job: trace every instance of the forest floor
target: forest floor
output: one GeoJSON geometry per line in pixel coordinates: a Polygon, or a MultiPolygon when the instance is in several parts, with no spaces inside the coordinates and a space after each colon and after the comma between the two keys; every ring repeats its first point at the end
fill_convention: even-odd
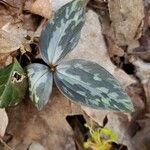
{"type": "MultiPolygon", "coordinates": [[[[69,55],[66,59],[75,58],[83,58],[97,62],[107,70],[119,81],[130,97],[134,105],[135,111],[131,113],[116,113],[108,111],[96,110],[74,104],[69,101],[59,93],[55,86],[52,96],[52,101],[47,104],[42,111],[38,111],[31,103],[27,95],[17,106],[4,109],[0,109],[0,150],[83,150],[83,143],[87,137],[87,129],[83,124],[88,123],[92,128],[102,127],[103,125],[112,131],[117,135],[118,139],[115,144],[113,149],[120,150],[150,150],[150,0],[85,0],[87,4],[86,21],[81,33],[81,38],[79,43],[75,49],[69,55]]],[[[0,0],[0,68],[3,68],[12,62],[13,56],[17,56],[20,62],[23,67],[27,66],[30,62],[40,62],[38,46],[38,41],[40,34],[48,19],[52,17],[55,11],[71,0],[0,0]],[[5,30],[7,34],[3,34],[5,30]]]]}

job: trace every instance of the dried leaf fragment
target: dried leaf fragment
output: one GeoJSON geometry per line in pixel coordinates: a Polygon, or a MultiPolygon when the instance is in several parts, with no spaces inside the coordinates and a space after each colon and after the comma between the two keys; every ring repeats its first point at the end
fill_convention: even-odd
{"type": "Polygon", "coordinates": [[[36,0],[32,5],[30,11],[35,14],[42,16],[45,18],[49,19],[51,16],[52,12],[50,2],[49,0],[36,0]]]}
{"type": "Polygon", "coordinates": [[[5,111],[5,109],[0,109],[0,137],[3,137],[5,133],[6,127],[7,129],[8,121],[8,117],[5,111]]]}
{"type": "Polygon", "coordinates": [[[114,42],[109,38],[107,38],[107,42],[109,55],[111,57],[115,56],[119,56],[120,57],[124,55],[124,53],[123,49],[116,45],[115,42],[114,42]]]}
{"type": "Polygon", "coordinates": [[[144,13],[144,9],[143,2],[142,0],[121,0],[110,0],[108,1],[108,5],[110,16],[110,18],[112,22],[111,26],[112,26],[113,33],[113,38],[117,43],[119,45],[128,45],[128,43],[130,43],[134,40],[138,39],[140,37],[141,33],[141,28],[143,24],[144,13]]]}
{"type": "Polygon", "coordinates": [[[12,52],[20,48],[21,44],[21,40],[15,36],[16,35],[10,34],[10,33],[0,29],[0,53],[7,53],[12,52]]]}

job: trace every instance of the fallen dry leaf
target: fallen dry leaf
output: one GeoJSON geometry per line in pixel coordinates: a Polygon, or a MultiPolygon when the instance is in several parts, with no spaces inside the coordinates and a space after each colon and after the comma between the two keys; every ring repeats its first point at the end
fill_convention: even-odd
{"type": "Polygon", "coordinates": [[[130,150],[149,150],[150,148],[150,117],[146,117],[148,118],[145,118],[141,120],[138,121],[140,128],[140,130],[135,134],[136,135],[132,137],[131,142],[132,143],[131,146],[130,150]]]}
{"type": "Polygon", "coordinates": [[[128,85],[127,92],[128,94],[132,100],[132,101],[134,105],[135,111],[138,111],[136,112],[143,110],[145,107],[144,98],[144,94],[143,87],[138,83],[134,84],[133,84],[129,86],[128,85]]]}
{"type": "Polygon", "coordinates": [[[149,94],[150,86],[150,67],[149,63],[147,63],[138,58],[136,60],[132,62],[135,66],[136,68],[136,74],[140,80],[143,86],[144,91],[145,91],[146,101],[147,103],[146,102],[146,107],[149,113],[150,111],[150,92],[149,94]]]}
{"type": "Polygon", "coordinates": [[[124,88],[124,89],[130,85],[137,82],[135,78],[132,76],[130,76],[121,69],[116,68],[114,71],[114,75],[116,78],[117,79],[118,79],[124,88]]]}
{"type": "Polygon", "coordinates": [[[13,25],[9,23],[5,24],[0,30],[0,53],[9,53],[15,51],[20,48],[23,44],[25,40],[25,38],[27,35],[27,31],[19,26],[17,25],[13,25]]]}
{"type": "Polygon", "coordinates": [[[15,36],[17,37],[15,38],[19,38],[21,42],[22,42],[27,35],[27,30],[23,28],[22,24],[17,23],[19,24],[14,24],[9,23],[5,24],[2,28],[2,30],[3,30],[9,33],[10,34],[14,35],[15,36]]]}
{"type": "Polygon", "coordinates": [[[13,20],[13,16],[11,16],[10,11],[7,9],[2,5],[0,5],[0,28],[6,24],[6,23],[14,21],[13,20]]]}
{"type": "Polygon", "coordinates": [[[8,121],[8,117],[5,111],[5,109],[0,109],[0,137],[3,137],[5,133],[6,127],[7,129],[8,121]]]}
{"type": "Polygon", "coordinates": [[[0,29],[0,53],[9,53],[14,51],[20,48],[20,47],[22,43],[22,42],[18,37],[14,35],[9,33],[10,32],[3,31],[5,30],[0,29]]]}
{"type": "Polygon", "coordinates": [[[127,45],[133,41],[137,39],[141,36],[141,29],[143,25],[144,11],[143,0],[118,0],[108,0],[108,5],[110,16],[110,18],[112,22],[111,26],[113,31],[112,32],[112,37],[115,42],[119,45],[127,45]]]}
{"type": "Polygon", "coordinates": [[[13,58],[8,54],[10,53],[5,53],[7,54],[0,54],[0,69],[12,63],[13,58]]]}
{"type": "Polygon", "coordinates": [[[32,5],[30,9],[31,12],[35,14],[37,14],[45,18],[49,19],[51,17],[52,13],[51,5],[50,0],[36,0],[32,5]]]}
{"type": "Polygon", "coordinates": [[[140,38],[139,42],[140,40],[140,45],[137,46],[132,49],[132,53],[137,56],[143,60],[147,62],[150,62],[150,30],[147,26],[147,30],[146,28],[144,35],[140,38]]]}
{"type": "Polygon", "coordinates": [[[117,45],[114,43],[116,42],[114,42],[108,37],[106,37],[107,41],[107,43],[109,55],[111,57],[115,56],[119,56],[120,57],[124,55],[124,50],[117,45]]]}
{"type": "Polygon", "coordinates": [[[132,63],[135,65],[136,69],[136,74],[140,79],[143,83],[147,81],[148,79],[149,81],[150,75],[150,67],[149,63],[147,63],[138,58],[136,58],[132,63]]]}

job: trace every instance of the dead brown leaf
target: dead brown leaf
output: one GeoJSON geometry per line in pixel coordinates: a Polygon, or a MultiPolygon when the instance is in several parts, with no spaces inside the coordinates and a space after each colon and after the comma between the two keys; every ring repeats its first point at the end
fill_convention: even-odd
{"type": "Polygon", "coordinates": [[[111,57],[115,56],[119,56],[120,57],[124,55],[124,50],[115,44],[115,42],[113,42],[108,36],[107,39],[107,43],[109,55],[111,57]]]}
{"type": "Polygon", "coordinates": [[[0,109],[0,137],[3,137],[5,133],[6,127],[7,129],[8,121],[8,117],[5,111],[5,109],[0,109]]]}
{"type": "Polygon", "coordinates": [[[5,53],[7,54],[0,54],[0,69],[10,64],[11,62],[12,64],[12,58],[9,53],[5,53]]]}
{"type": "Polygon", "coordinates": [[[146,28],[144,35],[140,38],[139,42],[140,40],[140,45],[133,49],[132,48],[132,53],[137,56],[143,60],[147,62],[150,62],[150,30],[147,26],[147,30],[146,28]]]}
{"type": "Polygon", "coordinates": [[[36,0],[32,5],[30,11],[35,14],[37,14],[45,18],[49,19],[51,17],[52,13],[51,5],[49,0],[36,0]]]}
{"type": "Polygon", "coordinates": [[[110,18],[112,22],[111,26],[112,28],[112,37],[115,42],[119,45],[127,45],[133,41],[137,39],[141,36],[141,29],[143,25],[144,11],[143,0],[118,0],[108,0],[108,9],[109,7],[110,18]]]}
{"type": "Polygon", "coordinates": [[[145,107],[145,102],[144,101],[145,97],[144,93],[143,88],[140,84],[136,83],[137,84],[133,84],[127,87],[127,92],[130,97],[131,98],[134,105],[135,111],[138,111],[136,112],[143,110],[145,107]]]}
{"type": "Polygon", "coordinates": [[[138,58],[136,58],[132,63],[135,65],[136,69],[136,74],[140,79],[142,82],[143,83],[147,81],[148,79],[149,81],[150,75],[150,67],[149,63],[147,63],[138,58]]]}
{"type": "Polygon", "coordinates": [[[13,24],[8,23],[6,24],[1,28],[3,29],[0,29],[0,53],[9,53],[15,51],[23,46],[25,42],[25,38],[27,35],[27,31],[17,24],[13,25],[13,24]]]}
{"type": "Polygon", "coordinates": [[[22,24],[17,23],[19,24],[14,24],[8,23],[6,24],[1,28],[10,34],[11,32],[11,34],[16,36],[16,37],[20,39],[20,41],[23,41],[24,39],[27,35],[27,30],[23,28],[22,24]]]}
{"type": "Polygon", "coordinates": [[[146,117],[148,118],[143,118],[143,119],[138,121],[139,124],[141,129],[140,128],[140,132],[139,130],[131,140],[132,146],[131,145],[131,150],[149,150],[150,148],[150,117],[146,117]]]}
{"type": "Polygon", "coordinates": [[[10,34],[10,33],[0,29],[0,53],[9,53],[14,51],[20,48],[22,43],[22,41],[16,36],[12,34],[10,34]]]}
{"type": "Polygon", "coordinates": [[[11,15],[9,10],[7,9],[2,5],[0,5],[0,28],[6,24],[6,23],[14,21],[13,20],[13,16],[11,15]]]}

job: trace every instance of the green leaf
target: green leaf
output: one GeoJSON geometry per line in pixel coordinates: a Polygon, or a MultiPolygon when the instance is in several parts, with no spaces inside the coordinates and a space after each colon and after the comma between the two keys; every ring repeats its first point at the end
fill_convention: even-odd
{"type": "Polygon", "coordinates": [[[48,67],[44,65],[36,63],[27,66],[27,70],[29,82],[29,93],[31,101],[33,102],[36,107],[40,110],[42,109],[44,105],[46,105],[49,99],[50,95],[52,91],[52,87],[53,81],[52,73],[50,72],[48,67]]]}
{"type": "Polygon", "coordinates": [[[76,60],[71,60],[60,64],[57,68],[56,73],[54,78],[57,86],[62,93],[71,100],[80,104],[94,108],[98,109],[102,108],[103,109],[118,111],[124,112],[128,112],[133,111],[133,106],[131,101],[127,95],[122,89],[120,85],[116,79],[107,71],[103,68],[97,64],[89,61],[78,59],[74,59],[76,60]]]}
{"type": "Polygon", "coordinates": [[[117,135],[110,130],[106,128],[101,128],[100,131],[100,133],[104,135],[105,136],[107,136],[107,143],[108,141],[111,142],[115,142],[117,139],[117,135]]]}
{"type": "Polygon", "coordinates": [[[0,107],[5,107],[14,105],[18,104],[25,94],[26,93],[27,85],[27,80],[26,75],[23,69],[17,61],[16,59],[13,63],[9,65],[5,68],[0,70],[0,107]]]}
{"type": "Polygon", "coordinates": [[[46,27],[42,32],[40,38],[39,45],[41,53],[42,59],[48,64],[56,64],[63,58],[72,50],[74,49],[78,42],[80,37],[80,32],[85,21],[85,13],[84,2],[81,0],[73,0],[62,7],[55,13],[53,18],[48,23],[46,27]]]}
{"type": "Polygon", "coordinates": [[[87,127],[89,130],[89,136],[86,142],[85,141],[83,145],[85,149],[101,150],[107,150],[111,149],[111,145],[110,142],[115,142],[117,139],[116,135],[110,130],[106,128],[100,128],[102,127],[93,130],[92,127],[91,127],[86,124],[85,127],[87,127]]]}

